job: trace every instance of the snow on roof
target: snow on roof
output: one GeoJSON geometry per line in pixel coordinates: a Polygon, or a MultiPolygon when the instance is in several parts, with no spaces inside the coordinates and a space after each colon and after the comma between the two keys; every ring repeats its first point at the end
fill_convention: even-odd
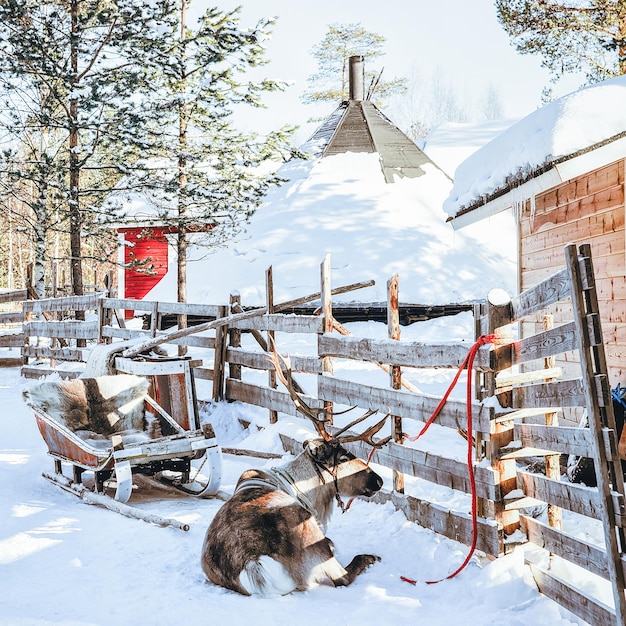
{"type": "Polygon", "coordinates": [[[156,203],[152,201],[147,193],[131,191],[114,191],[105,201],[103,207],[107,214],[116,216],[116,228],[123,228],[153,225],[162,225],[170,216],[170,212],[167,208],[158,207],[156,203]]]}
{"type": "MultiPolygon", "coordinates": [[[[371,279],[376,281],[376,287],[338,297],[342,301],[386,301],[386,282],[395,273],[399,273],[401,301],[409,303],[452,303],[485,298],[490,287],[501,287],[513,292],[515,285],[515,263],[464,233],[456,233],[446,221],[441,206],[450,189],[451,181],[439,168],[429,162],[424,165],[425,175],[415,178],[401,178],[391,185],[386,183],[380,167],[378,153],[346,153],[321,158],[291,161],[277,172],[289,182],[270,192],[264,203],[252,217],[247,232],[229,245],[207,256],[198,250],[196,256],[204,259],[188,263],[188,302],[227,303],[230,291],[239,291],[244,305],[261,305],[265,303],[265,270],[272,265],[276,303],[318,292],[320,285],[320,265],[327,253],[331,255],[333,287],[371,279]]],[[[176,294],[175,258],[167,275],[145,299],[170,301],[176,294]]]]}
{"type": "Polygon", "coordinates": [[[524,182],[553,164],[603,142],[618,137],[626,131],[626,76],[621,76],[579,90],[561,98],[535,111],[515,124],[471,155],[456,169],[453,187],[443,206],[446,213],[451,216],[457,215],[463,210],[485,201],[489,196],[524,182]]]}

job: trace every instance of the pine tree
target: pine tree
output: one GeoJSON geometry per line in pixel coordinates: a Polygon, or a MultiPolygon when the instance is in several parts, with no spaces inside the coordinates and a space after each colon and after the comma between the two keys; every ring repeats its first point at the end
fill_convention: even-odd
{"type": "Polygon", "coordinates": [[[69,239],[72,288],[75,295],[83,294],[82,241],[98,230],[97,207],[122,173],[128,170],[141,146],[141,111],[133,89],[140,75],[138,51],[133,44],[149,25],[159,21],[168,10],[167,0],[145,3],[129,0],[6,0],[0,4],[0,88],[6,97],[2,124],[13,141],[5,154],[5,167],[16,175],[11,165],[21,161],[25,166],[17,175],[23,182],[27,180],[36,190],[30,205],[36,215],[33,223],[41,228],[34,236],[38,242],[38,263],[42,263],[42,244],[50,227],[65,229],[69,239]]]}
{"type": "Polygon", "coordinates": [[[337,103],[348,99],[349,84],[348,75],[348,63],[350,56],[361,55],[365,57],[366,67],[366,91],[374,102],[379,105],[387,98],[394,94],[403,93],[406,88],[403,80],[396,78],[389,80],[382,80],[382,70],[378,71],[369,68],[369,64],[372,60],[384,55],[383,48],[386,38],[363,28],[360,23],[330,25],[324,39],[313,48],[312,54],[318,63],[318,71],[307,79],[312,88],[304,93],[302,99],[304,103],[327,102],[337,103]]]}
{"type": "Polygon", "coordinates": [[[583,72],[590,83],[626,73],[626,0],[585,0],[568,2],[549,0],[495,0],[498,19],[520,54],[541,54],[543,66],[550,70],[554,80],[567,73],[583,72]]]}
{"type": "Polygon", "coordinates": [[[244,225],[277,178],[259,171],[260,164],[269,159],[281,159],[290,155],[288,142],[292,129],[282,128],[266,137],[237,131],[233,119],[234,108],[241,105],[262,106],[261,97],[264,92],[282,89],[282,84],[271,80],[251,81],[245,78],[246,71],[264,63],[264,41],[273,22],[263,19],[254,28],[242,29],[239,25],[239,8],[225,13],[215,8],[208,9],[193,28],[187,14],[189,0],[178,0],[165,28],[144,33],[145,75],[140,88],[144,104],[144,117],[151,122],[149,148],[142,156],[143,178],[138,182],[148,191],[150,199],[159,211],[158,220],[175,232],[178,269],[178,301],[186,301],[186,269],[188,248],[191,242],[199,246],[214,247],[232,238],[244,225]]]}

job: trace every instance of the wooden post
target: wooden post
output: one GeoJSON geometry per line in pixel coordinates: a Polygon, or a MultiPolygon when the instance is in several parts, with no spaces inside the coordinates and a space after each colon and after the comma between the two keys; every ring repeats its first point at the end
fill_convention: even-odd
{"type": "MultiPolygon", "coordinates": [[[[320,292],[321,296],[322,324],[323,333],[331,333],[333,329],[332,300],[331,285],[331,271],[330,254],[326,256],[320,267],[321,279],[321,288],[320,292]]],[[[324,357],[322,360],[322,373],[320,376],[333,373],[332,361],[330,357],[324,357]]],[[[324,407],[328,423],[332,424],[332,411],[333,407],[332,402],[324,402],[324,407]]]]}
{"type": "MultiPolygon", "coordinates": [[[[546,477],[558,481],[560,480],[560,454],[545,456],[545,467],[546,477]]],[[[560,530],[562,529],[562,509],[554,504],[548,504],[548,521],[549,525],[560,530]]],[[[558,426],[558,412],[548,412],[545,417],[547,426],[558,426]]],[[[554,325],[554,320],[553,315],[545,314],[543,320],[543,331],[552,329],[554,325]]],[[[556,360],[554,356],[544,358],[544,367],[547,369],[555,367],[556,360]]],[[[548,379],[544,382],[549,382],[553,379],[548,379]]]]}
{"type": "Polygon", "coordinates": [[[156,336],[159,324],[158,302],[153,302],[151,307],[150,328],[150,337],[154,338],[156,336]]]}
{"type": "Polygon", "coordinates": [[[103,304],[103,298],[99,298],[97,304],[98,328],[98,343],[102,343],[103,339],[103,329],[105,322],[105,310],[103,304]]]}
{"type": "MultiPolygon", "coordinates": [[[[505,534],[509,535],[519,528],[519,511],[505,509],[504,496],[517,487],[516,480],[517,471],[515,459],[500,459],[499,454],[500,449],[510,444],[513,438],[513,426],[500,423],[492,423],[491,428],[490,438],[487,444],[488,454],[493,469],[496,475],[496,483],[499,487],[501,498],[493,502],[493,510],[489,511],[489,500],[478,499],[478,507],[481,517],[494,516],[498,522],[502,523],[505,534]]],[[[507,319],[505,305],[495,305],[488,302],[475,308],[476,324],[476,339],[480,333],[480,315],[488,315],[488,327],[486,332],[493,333],[500,327],[505,324],[507,319]]],[[[487,371],[484,375],[484,389],[480,390],[477,385],[477,394],[491,396],[495,394],[495,374],[487,371]]],[[[468,371],[468,376],[472,374],[468,371]]],[[[473,433],[468,433],[469,437],[473,433]]]]}
{"type": "MultiPolygon", "coordinates": [[[[215,336],[214,359],[213,392],[212,396],[214,401],[221,401],[224,397],[224,380],[225,356],[227,326],[223,325],[216,328],[215,336]]],[[[228,307],[220,305],[218,313],[219,318],[223,318],[228,316],[228,307]]]]}
{"type": "MultiPolygon", "coordinates": [[[[53,260],[51,271],[51,297],[56,298],[58,294],[58,288],[57,284],[58,280],[58,262],[53,260]]],[[[59,344],[58,338],[51,338],[51,347],[56,348],[59,344]]],[[[53,357],[50,360],[50,366],[53,370],[56,368],[56,361],[53,357]]],[[[59,319],[59,312],[54,312],[53,315],[55,320],[59,319]]],[[[99,335],[101,338],[101,329],[99,335]]]]}
{"type": "MultiPolygon", "coordinates": [[[[398,275],[396,273],[387,283],[387,295],[388,299],[387,312],[387,317],[388,335],[390,339],[400,341],[401,332],[399,318],[399,292],[398,275]]],[[[402,389],[402,379],[401,366],[390,364],[389,374],[391,387],[396,390],[402,389]]],[[[396,443],[402,444],[404,440],[402,422],[402,417],[395,414],[392,418],[392,434],[393,438],[396,443]]],[[[404,493],[404,474],[394,469],[393,474],[393,487],[396,492],[400,493],[404,493]]]]}
{"type": "MultiPolygon", "coordinates": [[[[266,301],[267,313],[270,314],[274,313],[274,301],[273,278],[273,271],[272,266],[269,266],[266,271],[266,301]]],[[[276,374],[274,369],[268,369],[268,386],[275,389],[277,387],[276,378],[276,374]]],[[[267,331],[267,338],[268,346],[270,350],[274,344],[275,332],[270,330],[271,331],[267,331]]],[[[271,409],[269,411],[269,420],[271,424],[277,423],[278,419],[278,412],[271,409]]]]}
{"type": "Polygon", "coordinates": [[[620,456],[607,453],[603,443],[603,432],[607,427],[615,431],[615,418],[610,400],[601,407],[597,383],[607,375],[606,354],[601,336],[592,340],[588,321],[599,314],[599,310],[595,279],[591,262],[591,245],[585,244],[580,245],[580,255],[590,260],[584,275],[575,244],[567,244],[565,252],[575,326],[580,342],[579,352],[586,407],[589,420],[589,428],[594,440],[593,455],[596,474],[602,524],[607,558],[605,569],[608,579],[612,582],[616,619],[616,624],[626,624],[626,597],[624,592],[626,585],[622,557],[626,540],[624,530],[619,520],[623,520],[626,512],[624,502],[625,489],[620,456]]]}
{"type": "MultiPolygon", "coordinates": [[[[228,332],[229,345],[234,348],[238,348],[241,347],[241,331],[236,328],[231,328],[228,332]]],[[[242,310],[240,304],[240,295],[237,293],[230,293],[230,305],[231,313],[242,310]]],[[[237,380],[241,380],[241,366],[237,364],[233,364],[229,363],[228,372],[229,377],[237,380]]]]}
{"type": "MultiPolygon", "coordinates": [[[[102,313],[101,327],[100,334],[100,340],[108,344],[112,343],[112,337],[102,338],[102,326],[112,326],[112,324],[114,313],[109,307],[105,308],[101,303],[102,313]]],[[[104,284],[106,291],[106,297],[113,297],[114,288],[113,286],[114,274],[113,270],[108,270],[104,279],[104,284]]]]}

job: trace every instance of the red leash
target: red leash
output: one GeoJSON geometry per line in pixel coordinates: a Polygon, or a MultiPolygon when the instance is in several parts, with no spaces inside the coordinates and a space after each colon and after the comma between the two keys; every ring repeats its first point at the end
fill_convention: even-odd
{"type": "MultiPolygon", "coordinates": [[[[463,370],[468,369],[466,392],[467,414],[467,460],[472,502],[471,512],[472,516],[472,542],[468,553],[464,561],[454,572],[442,579],[434,581],[426,581],[426,584],[434,584],[454,577],[464,569],[469,562],[476,548],[478,532],[477,516],[477,500],[475,479],[473,466],[472,425],[472,372],[475,356],[483,345],[496,343],[496,334],[481,335],[470,349],[449,387],[433,413],[419,433],[413,437],[405,437],[410,441],[417,441],[428,429],[440,412],[458,381],[463,370]]],[[[411,584],[417,584],[416,580],[401,576],[402,580],[411,584]]]]}

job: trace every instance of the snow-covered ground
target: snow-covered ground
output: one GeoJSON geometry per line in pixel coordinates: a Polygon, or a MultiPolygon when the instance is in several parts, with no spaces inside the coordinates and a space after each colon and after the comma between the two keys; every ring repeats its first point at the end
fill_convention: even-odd
{"type": "MultiPolygon", "coordinates": [[[[0,565],[4,590],[0,597],[0,624],[5,626],[148,624],[153,625],[225,623],[236,625],[318,625],[321,619],[343,625],[459,624],[527,626],[566,626],[583,623],[538,592],[520,549],[495,561],[477,552],[459,576],[430,586],[425,581],[443,579],[462,563],[468,548],[407,521],[392,505],[356,501],[346,514],[335,511],[326,534],[335,542],[337,558],[345,564],[357,553],[375,553],[383,558],[347,588],[334,588],[323,585],[303,593],[268,599],[244,597],[207,583],[199,565],[200,551],[206,528],[222,503],[216,499],[202,500],[157,487],[139,477],[131,505],[190,524],[190,532],[154,526],[85,503],[46,481],[40,473],[52,471],[52,461],[38,432],[33,415],[21,400],[20,389],[31,383],[21,379],[17,368],[0,369],[0,404],[4,407],[0,453],[0,565]],[[401,575],[418,581],[415,586],[402,581],[401,575]]],[[[221,445],[283,453],[277,431],[303,437],[303,422],[282,415],[277,426],[267,425],[267,411],[237,403],[220,403],[202,416],[214,424],[221,445]],[[264,430],[242,430],[238,417],[269,427],[264,430]]],[[[406,339],[439,338],[467,331],[468,314],[405,328],[406,339]]],[[[422,481],[408,479],[406,492],[431,498],[461,510],[469,510],[469,499],[466,495],[422,481]]],[[[445,449],[455,457],[464,458],[465,444],[461,437],[435,426],[414,445],[433,450],[445,449]]],[[[224,454],[222,489],[231,491],[240,473],[248,467],[270,467],[280,463],[224,454]]],[[[431,393],[444,388],[452,374],[438,369],[413,374],[412,382],[431,393]]],[[[335,374],[372,382],[381,376],[377,369],[338,361],[335,374]]],[[[361,323],[350,325],[355,334],[384,336],[387,330],[383,324],[361,323]]],[[[198,381],[200,397],[207,397],[206,383],[198,381]]],[[[305,352],[308,346],[294,342],[293,350],[305,352]]],[[[404,425],[412,435],[419,427],[419,423],[404,425]]],[[[391,476],[378,467],[388,488],[391,476]]],[[[287,344],[285,337],[278,337],[283,350],[287,344]]]]}

